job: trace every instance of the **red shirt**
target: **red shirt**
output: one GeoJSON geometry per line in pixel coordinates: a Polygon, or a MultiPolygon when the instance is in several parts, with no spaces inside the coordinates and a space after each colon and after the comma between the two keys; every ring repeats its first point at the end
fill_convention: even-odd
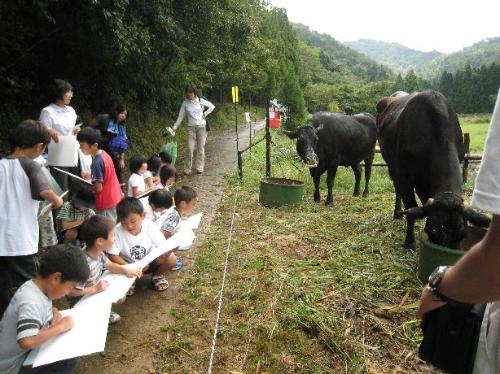
{"type": "Polygon", "coordinates": [[[101,151],[94,157],[91,168],[93,182],[98,182],[102,183],[103,187],[101,192],[96,192],[96,210],[104,210],[114,208],[122,198],[123,194],[115,171],[113,162],[110,156],[105,151],[101,151]]]}

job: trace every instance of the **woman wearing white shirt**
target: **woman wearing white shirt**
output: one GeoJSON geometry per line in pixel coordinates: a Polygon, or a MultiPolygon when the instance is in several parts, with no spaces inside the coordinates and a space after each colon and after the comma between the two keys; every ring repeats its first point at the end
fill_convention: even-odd
{"type": "MultiPolygon", "coordinates": [[[[49,92],[52,103],[43,109],[40,114],[40,121],[47,127],[54,142],[58,142],[60,136],[65,136],[71,134],[75,134],[79,131],[79,127],[75,127],[77,116],[74,109],[69,104],[73,96],[73,89],[70,83],[61,79],[56,79],[51,84],[49,88],[49,92]]],[[[66,174],[56,171],[51,168],[51,172],[55,179],[63,190],[66,190],[68,185],[68,178],[66,174]]]]}
{"type": "Polygon", "coordinates": [[[214,110],[215,106],[207,100],[197,97],[197,87],[189,84],[186,88],[186,99],[182,103],[178,117],[173,127],[174,132],[180,125],[184,118],[186,113],[188,114],[188,122],[187,126],[188,134],[188,147],[185,162],[184,174],[188,174],[191,172],[193,155],[195,147],[197,151],[196,158],[196,171],[200,174],[204,172],[205,150],[204,151],[207,134],[205,117],[214,110]]]}

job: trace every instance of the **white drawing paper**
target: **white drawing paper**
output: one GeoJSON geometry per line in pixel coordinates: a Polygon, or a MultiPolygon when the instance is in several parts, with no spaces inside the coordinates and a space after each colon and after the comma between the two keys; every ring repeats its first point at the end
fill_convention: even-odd
{"type": "Polygon", "coordinates": [[[77,151],[79,147],[79,144],[76,139],[76,135],[72,135],[62,136],[60,135],[58,138],[58,142],[56,143],[52,140],[48,146],[48,163],[50,166],[75,167],[78,161],[78,155],[77,151]]]}
{"type": "Polygon", "coordinates": [[[59,172],[66,174],[74,178],[83,182],[90,185],[93,185],[92,182],[72,173],[65,170],[61,169],[57,167],[52,167],[59,172]]]}
{"type": "Polygon", "coordinates": [[[181,227],[188,227],[192,229],[198,229],[203,213],[200,212],[200,213],[193,215],[186,219],[182,221],[181,222],[181,227]]]}
{"type": "Polygon", "coordinates": [[[77,307],[67,310],[60,311],[63,316],[69,315],[73,318],[74,324],[72,329],[64,333],[59,335],[45,343],[41,346],[33,362],[33,367],[37,367],[43,365],[62,360],[104,351],[111,308],[111,303],[106,303],[85,307],[77,307]]]}

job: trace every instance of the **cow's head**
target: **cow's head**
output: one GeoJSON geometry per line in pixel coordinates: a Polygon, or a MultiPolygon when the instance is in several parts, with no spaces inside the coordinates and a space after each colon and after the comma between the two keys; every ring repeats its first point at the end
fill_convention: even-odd
{"type": "Polygon", "coordinates": [[[318,133],[322,126],[316,127],[316,128],[311,125],[305,125],[299,127],[293,131],[283,131],[290,139],[297,139],[296,148],[298,154],[303,161],[309,168],[313,168],[318,166],[319,161],[318,152],[318,133]]]}
{"type": "Polygon", "coordinates": [[[462,197],[459,194],[451,192],[437,193],[434,197],[429,199],[424,206],[412,208],[404,211],[405,214],[417,219],[422,218],[427,218],[424,230],[428,236],[430,242],[450,248],[459,248],[460,241],[464,239],[466,235],[467,221],[478,227],[489,227],[490,219],[486,216],[473,210],[472,208],[464,206],[462,197]]]}

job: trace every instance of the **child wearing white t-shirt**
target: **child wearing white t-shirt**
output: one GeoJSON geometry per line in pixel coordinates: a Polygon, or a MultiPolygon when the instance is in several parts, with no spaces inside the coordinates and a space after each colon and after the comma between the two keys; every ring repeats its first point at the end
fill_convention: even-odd
{"type": "MultiPolygon", "coordinates": [[[[145,219],[144,209],[142,204],[137,198],[129,197],[122,200],[117,207],[117,214],[119,223],[116,227],[115,232],[115,241],[113,247],[108,252],[111,261],[122,265],[135,262],[141,260],[156,248],[161,249],[166,246],[166,240],[160,230],[152,221],[145,219]]],[[[165,272],[176,266],[176,258],[172,251],[168,251],[158,257],[150,263],[145,273],[152,273],[152,282],[155,289],[160,292],[164,291],[168,288],[169,284],[164,275],[165,272]]],[[[128,293],[129,296],[134,293],[134,285],[128,293]]]]}
{"type": "Polygon", "coordinates": [[[143,175],[147,169],[147,165],[145,157],[141,155],[135,155],[130,159],[129,164],[129,168],[131,174],[128,181],[128,197],[136,197],[145,191],[146,187],[143,175]]]}
{"type": "Polygon", "coordinates": [[[146,198],[140,199],[140,200],[144,207],[145,214],[145,218],[150,220],[154,222],[160,229],[166,216],[169,211],[173,209],[173,200],[171,194],[166,190],[161,189],[157,189],[151,193],[147,199],[146,198]]]}
{"type": "Polygon", "coordinates": [[[160,180],[157,186],[155,187],[158,189],[166,189],[164,190],[170,191],[175,181],[176,174],[176,170],[174,166],[170,165],[165,165],[161,167],[159,174],[160,180]]]}
{"type": "Polygon", "coordinates": [[[189,217],[193,212],[196,207],[198,199],[196,191],[192,188],[187,186],[183,186],[176,190],[174,195],[175,207],[173,210],[169,210],[164,219],[161,226],[161,231],[166,238],[169,238],[174,235],[176,231],[180,228],[181,219],[189,217]]]}

